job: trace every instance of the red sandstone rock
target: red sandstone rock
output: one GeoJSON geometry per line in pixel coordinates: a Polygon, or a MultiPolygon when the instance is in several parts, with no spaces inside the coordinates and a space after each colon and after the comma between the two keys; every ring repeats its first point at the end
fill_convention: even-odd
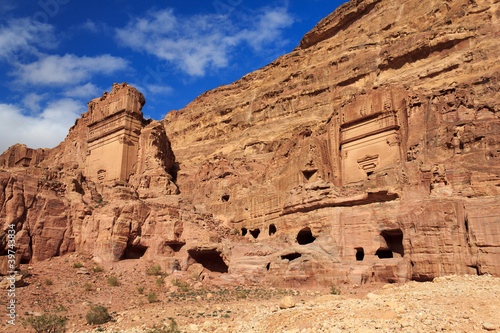
{"type": "Polygon", "coordinates": [[[143,95],[126,84],[115,84],[112,92],[89,103],[89,111],[78,120],[63,143],[53,149],[36,153],[36,163],[15,164],[28,155],[27,149],[14,146],[0,157],[0,198],[1,244],[4,248],[6,224],[17,224],[20,261],[40,260],[74,250],[91,253],[99,260],[117,260],[143,257],[153,259],[171,271],[199,263],[220,281],[285,284],[297,286],[348,282],[427,280],[447,274],[500,274],[500,195],[499,46],[500,3],[483,0],[472,3],[462,0],[439,3],[425,1],[352,0],[324,19],[305,36],[295,51],[229,85],[204,93],[182,110],[170,112],[162,122],[149,122],[142,118],[143,95]],[[106,151],[118,148],[128,150],[128,158],[117,157],[117,164],[105,162],[106,151]]]}

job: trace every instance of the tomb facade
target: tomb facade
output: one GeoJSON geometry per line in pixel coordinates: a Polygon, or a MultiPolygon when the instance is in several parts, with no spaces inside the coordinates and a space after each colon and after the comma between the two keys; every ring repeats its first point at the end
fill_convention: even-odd
{"type": "Polygon", "coordinates": [[[145,102],[144,95],[126,83],[113,85],[113,90],[109,93],[105,92],[102,97],[94,99],[88,103],[89,111],[82,116],[89,117],[87,143],[88,141],[85,175],[95,182],[102,183],[118,180],[127,181],[132,172],[133,167],[136,162],[139,138],[144,120],[141,110],[145,102]]]}
{"type": "Polygon", "coordinates": [[[348,185],[361,183],[374,172],[398,165],[401,161],[401,120],[397,118],[402,116],[402,102],[389,91],[379,92],[375,91],[367,94],[355,101],[345,106],[340,113],[339,138],[340,162],[342,185],[348,185]]]}

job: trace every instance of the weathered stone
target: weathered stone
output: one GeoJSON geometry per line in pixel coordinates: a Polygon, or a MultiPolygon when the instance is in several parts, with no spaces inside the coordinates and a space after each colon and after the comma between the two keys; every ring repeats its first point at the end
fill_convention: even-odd
{"type": "Polygon", "coordinates": [[[3,277],[3,278],[0,282],[0,289],[13,289],[13,285],[15,288],[23,286],[25,282],[24,281],[23,275],[19,274],[15,274],[15,276],[10,275],[8,276],[3,277]]]}
{"type": "Polygon", "coordinates": [[[85,175],[95,182],[107,182],[115,180],[128,180],[134,165],[137,161],[137,156],[138,143],[143,121],[141,110],[145,102],[144,96],[134,88],[124,83],[120,85],[115,83],[111,93],[105,92],[102,97],[94,99],[88,103],[89,111],[81,117],[90,117],[88,128],[88,148],[85,175]]]}
{"type": "Polygon", "coordinates": [[[279,305],[280,309],[287,309],[295,307],[295,301],[293,297],[291,296],[284,296],[284,297],[280,299],[279,305]]]}
{"type": "Polygon", "coordinates": [[[499,326],[488,322],[484,322],[486,323],[483,323],[482,328],[485,330],[490,331],[494,331],[500,328],[499,327],[499,326]]]}
{"type": "Polygon", "coordinates": [[[264,283],[293,286],[328,286],[346,283],[429,281],[438,276],[450,274],[500,274],[499,188],[500,128],[498,99],[500,92],[499,46],[497,29],[499,4],[480,0],[471,5],[463,0],[451,0],[444,5],[429,1],[408,0],[398,4],[383,0],[353,0],[341,6],[306,34],[296,50],[233,83],[204,93],[183,109],[169,112],[162,122],[143,120],[141,109],[145,102],[142,94],[128,84],[114,84],[113,91],[89,102],[89,109],[72,127],[64,142],[52,149],[34,151],[18,144],[0,156],[0,210],[0,253],[6,255],[8,225],[15,225],[19,263],[42,260],[74,251],[83,251],[106,261],[143,258],[165,261],[164,270],[186,270],[195,262],[205,267],[205,274],[219,283],[264,283]]]}
{"type": "Polygon", "coordinates": [[[204,268],[202,264],[196,263],[191,265],[190,265],[187,270],[187,273],[189,277],[195,279],[195,280],[199,278],[203,272],[204,268]]]}

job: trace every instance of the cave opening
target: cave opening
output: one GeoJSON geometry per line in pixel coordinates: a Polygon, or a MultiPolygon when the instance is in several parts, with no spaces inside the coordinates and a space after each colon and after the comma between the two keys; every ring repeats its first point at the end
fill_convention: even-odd
{"type": "Polygon", "coordinates": [[[257,239],[260,233],[260,229],[257,228],[257,229],[250,230],[250,234],[256,239],[257,239]]]}
{"type": "Polygon", "coordinates": [[[228,202],[230,198],[230,196],[228,195],[223,195],[221,198],[222,202],[228,202]]]}
{"type": "Polygon", "coordinates": [[[312,234],[311,229],[308,227],[306,227],[299,231],[299,232],[297,235],[297,241],[300,245],[304,245],[309,244],[315,241],[316,239],[312,234]]]}
{"type": "Polygon", "coordinates": [[[418,282],[429,282],[433,281],[434,277],[434,276],[426,274],[415,274],[413,275],[412,276],[412,280],[418,282]]]}
{"type": "Polygon", "coordinates": [[[403,233],[401,229],[393,229],[391,230],[385,230],[381,232],[381,235],[384,239],[387,245],[387,248],[391,251],[395,253],[397,253],[403,257],[404,255],[403,237],[403,233]]]}
{"type": "Polygon", "coordinates": [[[29,264],[31,259],[29,258],[25,258],[27,257],[23,256],[20,261],[21,266],[23,264],[29,264]]]}
{"type": "Polygon", "coordinates": [[[145,254],[148,248],[147,246],[139,245],[128,245],[125,250],[121,258],[122,259],[138,259],[142,258],[145,254]]]}
{"type": "Polygon", "coordinates": [[[393,252],[389,249],[387,249],[381,248],[377,250],[375,254],[376,255],[380,258],[378,259],[386,259],[393,258],[393,252]]]}
{"type": "Polygon", "coordinates": [[[220,252],[214,249],[208,250],[188,250],[189,256],[196,262],[202,265],[203,267],[212,272],[228,273],[228,266],[224,261],[222,257],[220,252]]]}
{"type": "Polygon", "coordinates": [[[271,236],[275,234],[277,230],[275,225],[273,224],[272,223],[269,227],[269,236],[271,236]]]}
{"type": "Polygon", "coordinates": [[[283,260],[288,259],[286,260],[292,261],[296,259],[301,257],[302,255],[300,253],[294,252],[295,253],[285,254],[287,255],[282,255],[281,258],[283,260]]]}
{"type": "Polygon", "coordinates": [[[359,261],[363,261],[365,253],[364,255],[364,249],[361,247],[357,248],[356,249],[356,260],[359,261]]]}
{"type": "Polygon", "coordinates": [[[166,244],[175,252],[179,252],[185,244],[184,242],[171,242],[166,244]]]}
{"type": "Polygon", "coordinates": [[[314,175],[317,171],[318,170],[306,170],[302,171],[302,173],[306,181],[309,181],[314,175]]]}
{"type": "Polygon", "coordinates": [[[266,270],[269,271],[270,267],[270,263],[269,262],[266,266],[266,270]]]}
{"type": "Polygon", "coordinates": [[[246,236],[247,232],[248,232],[247,228],[241,228],[241,234],[242,236],[246,236]]]}

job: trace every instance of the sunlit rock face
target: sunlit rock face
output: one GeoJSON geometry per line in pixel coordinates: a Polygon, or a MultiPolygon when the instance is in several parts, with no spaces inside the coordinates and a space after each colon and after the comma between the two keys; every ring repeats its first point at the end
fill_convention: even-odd
{"type": "MultiPolygon", "coordinates": [[[[154,259],[166,268],[184,270],[196,263],[203,265],[208,275],[223,283],[255,282],[294,286],[346,283],[425,281],[445,274],[500,274],[500,134],[499,107],[500,3],[492,1],[413,1],[359,0],[346,3],[319,23],[291,53],[229,85],[204,93],[182,110],[169,112],[163,122],[144,121],[141,111],[145,97],[128,84],[115,84],[112,92],[90,102],[88,111],[77,121],[64,142],[52,150],[34,151],[16,145],[0,156],[0,220],[3,225],[16,224],[19,261],[39,260],[77,250],[94,254],[97,260],[154,259]]],[[[0,245],[6,250],[5,232],[0,245]]]]}

